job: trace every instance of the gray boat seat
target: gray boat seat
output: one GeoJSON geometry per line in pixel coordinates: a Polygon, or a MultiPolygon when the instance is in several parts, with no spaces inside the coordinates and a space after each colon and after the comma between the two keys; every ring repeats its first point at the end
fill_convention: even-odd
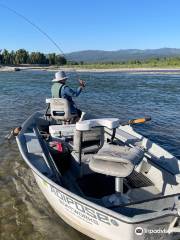
{"type": "Polygon", "coordinates": [[[89,164],[90,169],[94,171],[95,172],[103,174],[120,178],[123,178],[129,176],[132,172],[137,164],[143,159],[144,153],[139,147],[134,147],[122,146],[105,143],[103,147],[99,150],[97,154],[95,154],[89,164]]]}
{"type": "Polygon", "coordinates": [[[71,113],[70,105],[68,100],[63,98],[50,98],[52,99],[48,99],[48,101],[50,104],[51,117],[56,120],[69,121],[74,118],[77,117],[77,113],[71,113]]]}
{"type": "Polygon", "coordinates": [[[82,153],[94,153],[98,151],[102,146],[104,141],[104,128],[100,127],[98,127],[90,130],[81,132],[82,131],[76,130],[74,130],[73,146],[73,150],[76,152],[80,152],[80,149],[82,153]]]}
{"type": "Polygon", "coordinates": [[[80,121],[76,123],[76,129],[74,133],[74,150],[77,152],[90,153],[94,153],[98,151],[102,146],[104,142],[104,127],[106,127],[110,129],[116,129],[119,125],[119,119],[115,118],[103,118],[99,119],[93,119],[80,121]]]}

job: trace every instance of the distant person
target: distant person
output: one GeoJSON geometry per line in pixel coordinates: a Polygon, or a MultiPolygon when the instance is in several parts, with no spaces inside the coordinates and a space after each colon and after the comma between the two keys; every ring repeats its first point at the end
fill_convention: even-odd
{"type": "Polygon", "coordinates": [[[55,74],[55,78],[52,80],[53,84],[51,90],[52,98],[63,98],[68,100],[70,104],[71,113],[73,114],[77,114],[79,118],[81,117],[82,111],[76,107],[76,106],[72,98],[73,97],[77,97],[85,87],[85,81],[79,79],[79,84],[80,86],[75,91],[68,86],[66,85],[66,81],[68,78],[65,73],[64,71],[60,71],[55,74]]]}

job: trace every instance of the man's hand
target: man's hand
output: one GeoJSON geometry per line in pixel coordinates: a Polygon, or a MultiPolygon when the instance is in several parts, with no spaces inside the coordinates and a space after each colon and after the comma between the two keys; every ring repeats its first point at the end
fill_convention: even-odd
{"type": "Polygon", "coordinates": [[[85,81],[79,79],[79,83],[82,88],[85,88],[86,83],[85,82],[85,81]]]}

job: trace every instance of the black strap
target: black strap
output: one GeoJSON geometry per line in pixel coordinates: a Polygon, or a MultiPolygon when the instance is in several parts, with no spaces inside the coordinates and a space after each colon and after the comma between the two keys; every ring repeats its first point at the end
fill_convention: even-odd
{"type": "Polygon", "coordinates": [[[63,84],[62,84],[59,90],[59,97],[61,98],[62,97],[61,93],[62,87],[66,86],[63,84]]]}
{"type": "Polygon", "coordinates": [[[115,136],[116,132],[116,128],[113,128],[112,137],[111,135],[110,143],[113,143],[115,136]]]}

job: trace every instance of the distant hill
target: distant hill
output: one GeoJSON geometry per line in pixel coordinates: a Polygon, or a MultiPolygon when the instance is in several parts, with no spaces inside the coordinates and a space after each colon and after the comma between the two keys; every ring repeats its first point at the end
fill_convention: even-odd
{"type": "Polygon", "coordinates": [[[147,50],[133,49],[122,50],[112,51],[90,50],[81,51],[69,53],[66,54],[67,60],[71,61],[75,61],[79,62],[82,61],[86,63],[108,62],[112,62],[111,61],[115,62],[131,60],[143,60],[156,57],[162,58],[163,57],[172,57],[179,56],[180,58],[180,49],[174,48],[161,48],[159,49],[145,49],[147,50]]]}

